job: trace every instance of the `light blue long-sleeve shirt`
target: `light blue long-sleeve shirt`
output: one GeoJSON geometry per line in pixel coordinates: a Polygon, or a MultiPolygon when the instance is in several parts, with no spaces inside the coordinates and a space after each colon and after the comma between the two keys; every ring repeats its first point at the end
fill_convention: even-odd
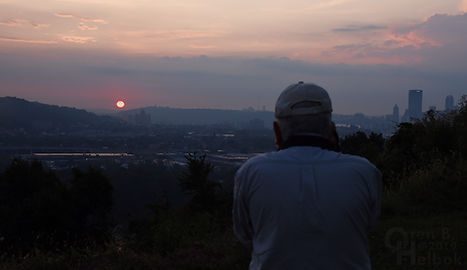
{"type": "Polygon", "coordinates": [[[295,146],[277,152],[273,152],[250,159],[237,171],[235,178],[233,213],[234,231],[239,240],[244,244],[252,248],[252,256],[249,270],[300,269],[356,269],[360,270],[371,269],[369,256],[367,235],[370,228],[375,224],[380,212],[382,180],[380,171],[364,158],[339,153],[309,146],[295,146]]]}

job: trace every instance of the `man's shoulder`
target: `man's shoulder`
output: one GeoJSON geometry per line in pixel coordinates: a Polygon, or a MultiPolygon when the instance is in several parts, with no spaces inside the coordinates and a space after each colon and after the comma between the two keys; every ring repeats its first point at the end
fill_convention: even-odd
{"type": "MultiPolygon", "coordinates": [[[[359,164],[365,166],[375,167],[372,163],[365,158],[360,156],[348,154],[344,154],[342,153],[321,149],[317,151],[321,152],[316,155],[309,155],[309,159],[306,152],[299,153],[290,151],[269,152],[262,154],[258,155],[247,160],[242,166],[246,167],[251,166],[268,163],[278,163],[289,162],[298,163],[302,162],[307,163],[312,162],[348,163],[352,163],[359,164]],[[303,159],[301,158],[306,157],[303,159]]],[[[310,148],[306,149],[310,151],[310,148]]]]}
{"type": "Polygon", "coordinates": [[[302,153],[300,153],[298,157],[286,151],[270,152],[253,157],[249,159],[239,168],[238,173],[250,171],[253,168],[257,169],[260,168],[270,168],[270,166],[279,166],[282,164],[290,163],[297,164],[323,164],[327,163],[336,166],[342,166],[352,168],[359,170],[364,170],[375,171],[376,173],[380,173],[376,166],[374,165],[364,157],[325,150],[322,150],[323,153],[309,159],[301,159],[302,153]]]}
{"type": "Polygon", "coordinates": [[[267,152],[269,153],[260,154],[256,156],[249,158],[246,162],[242,164],[238,170],[238,172],[241,172],[247,170],[249,167],[254,166],[259,164],[263,164],[269,160],[270,156],[273,152],[267,152]]]}
{"type": "Polygon", "coordinates": [[[276,151],[272,152],[268,152],[257,155],[248,159],[241,167],[261,166],[262,165],[273,163],[279,163],[286,162],[291,158],[283,151],[276,151]]]}
{"type": "Polygon", "coordinates": [[[279,152],[269,152],[261,154],[260,154],[250,158],[240,166],[236,173],[237,176],[252,173],[255,171],[263,169],[269,169],[276,164],[281,163],[284,161],[279,152]]]}

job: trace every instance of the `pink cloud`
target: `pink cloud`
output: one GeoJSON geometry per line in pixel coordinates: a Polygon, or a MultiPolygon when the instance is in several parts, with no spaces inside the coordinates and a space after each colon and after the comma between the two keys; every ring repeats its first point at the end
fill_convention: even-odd
{"type": "Polygon", "coordinates": [[[463,13],[465,14],[457,15],[437,14],[432,16],[422,23],[412,27],[411,31],[416,33],[425,38],[433,40],[443,44],[454,43],[461,43],[465,46],[467,42],[467,13],[463,13]]]}
{"type": "Polygon", "coordinates": [[[61,18],[69,18],[78,19],[85,22],[92,22],[97,23],[106,24],[109,23],[105,20],[100,18],[92,18],[79,16],[71,14],[63,13],[55,13],[54,15],[61,18]]]}
{"type": "Polygon", "coordinates": [[[49,27],[51,25],[49,24],[45,24],[31,23],[32,26],[37,29],[49,27]]]}
{"type": "MultiPolygon", "coordinates": [[[[356,64],[382,64],[401,65],[405,65],[408,63],[418,63],[422,60],[418,55],[408,54],[403,53],[409,48],[399,48],[399,52],[395,49],[389,50],[386,46],[368,43],[362,43],[360,44],[353,44],[339,45],[323,52],[322,56],[332,62],[340,62],[356,64]]],[[[411,50],[410,46],[409,50],[411,50]]]]}
{"type": "Polygon", "coordinates": [[[95,18],[89,18],[83,17],[79,17],[82,21],[89,22],[99,23],[103,24],[107,24],[108,22],[103,19],[95,18]]]}
{"type": "Polygon", "coordinates": [[[44,40],[30,40],[22,39],[12,38],[8,38],[0,37],[0,41],[12,42],[21,43],[38,44],[54,44],[58,43],[56,41],[44,40]]]}
{"type": "Polygon", "coordinates": [[[199,49],[211,49],[216,47],[212,45],[204,45],[193,44],[189,45],[190,48],[199,49]]]}
{"type": "Polygon", "coordinates": [[[96,26],[92,26],[86,25],[86,24],[81,22],[80,24],[79,22],[78,28],[84,31],[88,30],[89,31],[93,31],[98,30],[98,27],[96,26]]]}
{"type": "Polygon", "coordinates": [[[75,16],[71,14],[57,13],[54,14],[54,15],[61,18],[74,18],[75,16]]]}
{"type": "Polygon", "coordinates": [[[29,25],[36,29],[48,27],[51,25],[47,24],[44,24],[36,23],[32,21],[24,19],[6,19],[8,20],[0,21],[0,25],[11,27],[19,27],[27,25],[29,25]]]}
{"type": "Polygon", "coordinates": [[[0,21],[0,25],[12,27],[22,26],[25,23],[27,23],[27,20],[17,19],[6,19],[8,20],[0,21]]]}
{"type": "Polygon", "coordinates": [[[76,36],[62,36],[62,40],[66,42],[76,43],[79,44],[83,44],[93,42],[97,41],[92,37],[88,37],[76,36]]]}
{"type": "Polygon", "coordinates": [[[226,31],[212,30],[204,30],[182,29],[175,29],[171,30],[163,30],[151,31],[153,30],[130,31],[122,32],[121,35],[125,36],[131,39],[135,39],[135,38],[139,39],[160,40],[169,40],[190,39],[213,38],[224,37],[227,33],[226,31]]]}
{"type": "Polygon", "coordinates": [[[387,45],[391,44],[396,46],[387,46],[387,48],[398,47],[406,47],[410,46],[416,49],[419,49],[423,47],[441,46],[440,42],[430,38],[426,37],[417,31],[412,31],[407,33],[387,33],[385,44],[387,45]]]}
{"type": "Polygon", "coordinates": [[[371,64],[387,64],[408,65],[424,63],[428,63],[435,64],[443,62],[449,64],[460,61],[464,54],[463,52],[467,46],[467,14],[456,15],[436,14],[419,23],[403,27],[389,27],[377,32],[359,33],[358,40],[352,32],[356,31],[343,31],[350,32],[349,39],[354,41],[335,46],[331,49],[325,50],[322,55],[325,59],[350,63],[371,64]]]}

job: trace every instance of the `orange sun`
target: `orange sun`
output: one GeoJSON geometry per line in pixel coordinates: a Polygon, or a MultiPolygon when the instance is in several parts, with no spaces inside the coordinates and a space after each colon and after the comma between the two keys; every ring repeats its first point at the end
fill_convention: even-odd
{"type": "Polygon", "coordinates": [[[122,100],[118,100],[116,103],[116,107],[119,109],[123,109],[125,106],[126,105],[124,101],[122,100]]]}

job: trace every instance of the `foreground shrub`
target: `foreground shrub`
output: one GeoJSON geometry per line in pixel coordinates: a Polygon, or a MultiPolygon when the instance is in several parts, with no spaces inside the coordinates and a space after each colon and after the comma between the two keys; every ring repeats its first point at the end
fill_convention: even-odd
{"type": "Polygon", "coordinates": [[[110,223],[110,211],[113,203],[111,186],[106,178],[96,170],[90,169],[84,173],[77,169],[73,171],[73,180],[68,188],[53,172],[45,170],[40,162],[36,161],[28,162],[23,160],[15,159],[0,176],[0,253],[22,256],[35,250],[43,250],[54,251],[68,248],[72,246],[81,246],[102,245],[107,241],[109,236],[108,232],[110,223]]]}
{"type": "Polygon", "coordinates": [[[467,196],[464,195],[467,190],[467,160],[451,158],[447,159],[434,161],[430,168],[419,170],[410,176],[400,182],[400,186],[396,189],[388,194],[385,204],[386,210],[390,212],[397,211],[400,213],[423,214],[434,213],[443,213],[455,211],[467,211],[467,196]]]}

